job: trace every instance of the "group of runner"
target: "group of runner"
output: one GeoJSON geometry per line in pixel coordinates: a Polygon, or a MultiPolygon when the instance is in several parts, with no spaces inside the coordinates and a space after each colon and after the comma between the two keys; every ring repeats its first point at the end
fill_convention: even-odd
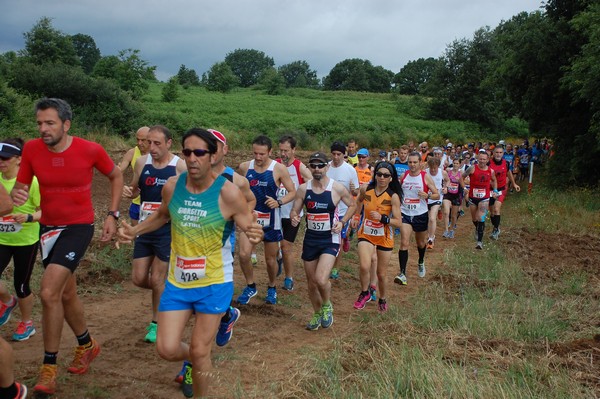
{"type": "MultiPolygon", "coordinates": [[[[306,165],[295,156],[296,140],[289,135],[279,139],[279,159],[272,158],[272,141],[266,136],[257,136],[252,143],[253,159],[238,165],[239,174],[223,163],[228,150],[226,136],[215,130],[194,128],[182,135],[182,159],[171,152],[172,134],[162,125],[140,128],[136,134],[138,143],[117,166],[100,145],[69,135],[72,117],[69,105],[61,99],[43,99],[36,104],[36,116],[40,138],[25,143],[7,140],[0,145],[0,168],[3,185],[12,195],[13,208],[4,211],[0,230],[14,235],[0,233],[0,272],[13,257],[15,261],[15,298],[0,284],[0,325],[5,323],[18,303],[22,318],[12,338],[23,340],[36,333],[31,320],[32,295],[28,285],[38,248],[38,233],[44,268],[41,289],[44,359],[34,391],[46,394],[56,393],[58,348],[64,320],[71,328],[78,342],[69,372],[83,375],[100,351],[100,346],[88,331],[73,275],[93,236],[94,213],[91,202],[91,181],[94,167],[109,178],[110,202],[100,240],[109,243],[117,231],[121,195],[133,200],[129,211],[130,223],[123,221],[118,231],[119,243],[134,242],[132,277],[134,285],[152,290],[152,317],[144,340],[155,343],[161,358],[184,363],[177,377],[185,397],[206,396],[211,376],[211,344],[227,345],[243,306],[259,293],[251,260],[257,244],[263,241],[268,280],[264,300],[268,305],[278,304],[277,280],[282,271],[277,258],[281,250],[284,275],[282,289],[294,290],[294,244],[303,218],[306,224],[301,254],[313,313],[305,327],[311,331],[332,326],[331,278],[339,278],[340,252],[349,250],[351,237],[356,236],[359,262],[360,292],[353,306],[360,311],[370,301],[376,301],[379,313],[388,311],[386,277],[396,235],[400,234],[399,273],[393,281],[405,286],[410,236],[414,231],[418,255],[418,276],[425,277],[425,251],[435,245],[437,214],[441,207],[445,238],[453,238],[457,220],[466,197],[477,235],[475,247],[481,250],[487,211],[492,208],[493,239],[500,235],[500,212],[509,182],[518,190],[502,145],[494,147],[492,160],[485,148],[477,149],[466,146],[464,153],[450,144],[430,151],[426,142],[421,144],[418,151],[405,145],[389,154],[382,151],[375,165],[369,165],[369,151],[350,143],[333,142],[329,153],[317,152],[310,155],[306,165]],[[246,284],[234,301],[233,263],[235,246],[246,284]],[[192,316],[195,320],[190,344],[182,341],[183,331],[192,316]],[[122,171],[130,165],[133,170],[133,180],[124,186],[122,171]]],[[[0,378],[0,393],[8,392],[7,397],[24,397],[25,387],[10,376],[0,378]]]]}

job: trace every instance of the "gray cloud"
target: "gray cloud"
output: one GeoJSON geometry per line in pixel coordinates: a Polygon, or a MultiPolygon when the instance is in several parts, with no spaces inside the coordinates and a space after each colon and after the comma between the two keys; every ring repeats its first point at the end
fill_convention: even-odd
{"type": "Polygon", "coordinates": [[[285,0],[224,0],[216,2],[176,0],[164,1],[149,0],[95,1],[90,0],[42,2],[31,0],[12,1],[0,0],[0,52],[23,49],[24,45],[23,33],[29,31],[42,16],[53,17],[53,26],[67,34],[83,33],[92,36],[103,55],[112,55],[123,49],[131,48],[140,50],[142,58],[157,66],[157,75],[161,81],[176,73],[181,63],[201,74],[208,70],[212,64],[223,60],[227,53],[239,48],[257,49],[274,58],[277,66],[296,60],[305,60],[322,76],[326,76],[335,64],[347,58],[362,58],[396,72],[411,59],[441,56],[447,44],[456,39],[472,37],[473,32],[484,25],[494,27],[502,20],[506,20],[522,11],[530,12],[539,9],[541,0],[424,0],[328,0],[324,1],[310,0],[299,1],[285,0]]]}

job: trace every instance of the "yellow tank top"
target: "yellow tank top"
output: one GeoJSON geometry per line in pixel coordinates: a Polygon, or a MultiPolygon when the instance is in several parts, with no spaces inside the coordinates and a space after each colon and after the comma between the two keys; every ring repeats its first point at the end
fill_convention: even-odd
{"type": "MultiPolygon", "coordinates": [[[[131,164],[132,170],[134,169],[136,161],[141,155],[141,153],[138,147],[136,146],[134,149],[134,154],[132,158],[131,164]]],[[[141,204],[141,200],[139,195],[133,199],[132,202],[133,203],[139,205],[141,204]]]]}

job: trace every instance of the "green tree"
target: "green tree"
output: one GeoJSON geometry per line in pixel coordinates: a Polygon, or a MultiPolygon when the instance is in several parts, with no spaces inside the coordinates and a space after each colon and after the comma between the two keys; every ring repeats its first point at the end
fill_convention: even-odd
{"type": "Polygon", "coordinates": [[[239,77],[234,74],[229,65],[225,62],[221,62],[219,63],[215,63],[210,69],[206,75],[206,86],[208,90],[226,93],[239,86],[240,82],[239,77]]]}
{"type": "Polygon", "coordinates": [[[83,34],[77,34],[70,37],[83,70],[87,74],[91,74],[96,63],[100,60],[101,56],[100,50],[98,49],[94,40],[91,36],[83,34]]]}
{"type": "Polygon", "coordinates": [[[186,68],[183,64],[180,67],[178,72],[176,76],[180,84],[185,87],[190,86],[199,86],[200,82],[199,78],[195,70],[186,68]]]}
{"type": "Polygon", "coordinates": [[[225,61],[229,66],[234,75],[238,76],[241,87],[248,87],[258,83],[258,80],[263,70],[274,66],[274,62],[273,58],[267,56],[264,52],[252,49],[238,49],[226,54],[225,61]]]}
{"type": "Polygon", "coordinates": [[[148,87],[147,80],[156,80],[154,73],[156,66],[149,66],[148,62],[140,58],[139,54],[139,50],[127,49],[119,52],[118,56],[112,56],[102,57],[95,65],[92,75],[96,77],[102,77],[114,80],[122,89],[128,91],[135,99],[139,98],[147,91],[148,87]]]}
{"type": "Polygon", "coordinates": [[[178,89],[179,85],[178,77],[174,76],[169,79],[167,83],[162,89],[162,102],[175,102],[179,95],[178,89]]]}
{"type": "Polygon", "coordinates": [[[29,32],[24,33],[25,43],[25,50],[21,53],[28,58],[35,64],[40,65],[48,63],[62,63],[66,65],[79,65],[80,63],[72,42],[70,36],[64,34],[52,26],[52,20],[47,17],[42,17],[29,32]]]}
{"type": "Polygon", "coordinates": [[[316,71],[310,69],[310,65],[305,61],[296,61],[283,65],[278,68],[278,72],[284,77],[286,87],[318,87],[319,82],[316,71]]]}
{"type": "Polygon", "coordinates": [[[414,61],[410,61],[396,74],[392,80],[396,86],[396,90],[399,94],[410,95],[422,94],[427,95],[427,85],[431,79],[436,69],[440,64],[440,61],[430,57],[426,59],[420,58],[414,61]]]}
{"type": "Polygon", "coordinates": [[[376,92],[389,92],[391,85],[391,80],[394,76],[393,72],[387,70],[380,66],[374,67],[370,61],[359,59],[347,59],[340,62],[333,67],[328,76],[324,78],[323,85],[325,90],[346,90],[376,92]]]}
{"type": "Polygon", "coordinates": [[[260,85],[264,88],[267,94],[274,95],[278,95],[283,93],[285,88],[285,81],[283,76],[277,72],[277,70],[273,67],[264,69],[259,80],[260,85]]]}

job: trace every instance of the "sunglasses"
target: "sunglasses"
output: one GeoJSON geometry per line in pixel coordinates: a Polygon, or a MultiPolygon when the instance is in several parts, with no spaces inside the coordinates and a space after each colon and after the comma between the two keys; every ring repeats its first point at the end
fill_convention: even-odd
{"type": "Polygon", "coordinates": [[[361,159],[367,158],[367,156],[362,155],[358,155],[358,158],[361,159]]]}
{"type": "Polygon", "coordinates": [[[182,152],[184,156],[189,157],[193,154],[192,153],[197,157],[202,157],[211,152],[209,150],[201,149],[195,149],[193,150],[185,148],[186,149],[182,149],[182,152]]]}
{"type": "Polygon", "coordinates": [[[377,172],[376,175],[377,177],[384,178],[388,178],[392,176],[391,174],[387,173],[383,173],[377,172]]]}
{"type": "Polygon", "coordinates": [[[312,169],[324,169],[327,165],[327,163],[309,163],[309,167],[312,169]]]}
{"type": "Polygon", "coordinates": [[[3,161],[7,161],[11,159],[12,158],[14,157],[1,157],[0,155],[0,160],[3,161]]]}

